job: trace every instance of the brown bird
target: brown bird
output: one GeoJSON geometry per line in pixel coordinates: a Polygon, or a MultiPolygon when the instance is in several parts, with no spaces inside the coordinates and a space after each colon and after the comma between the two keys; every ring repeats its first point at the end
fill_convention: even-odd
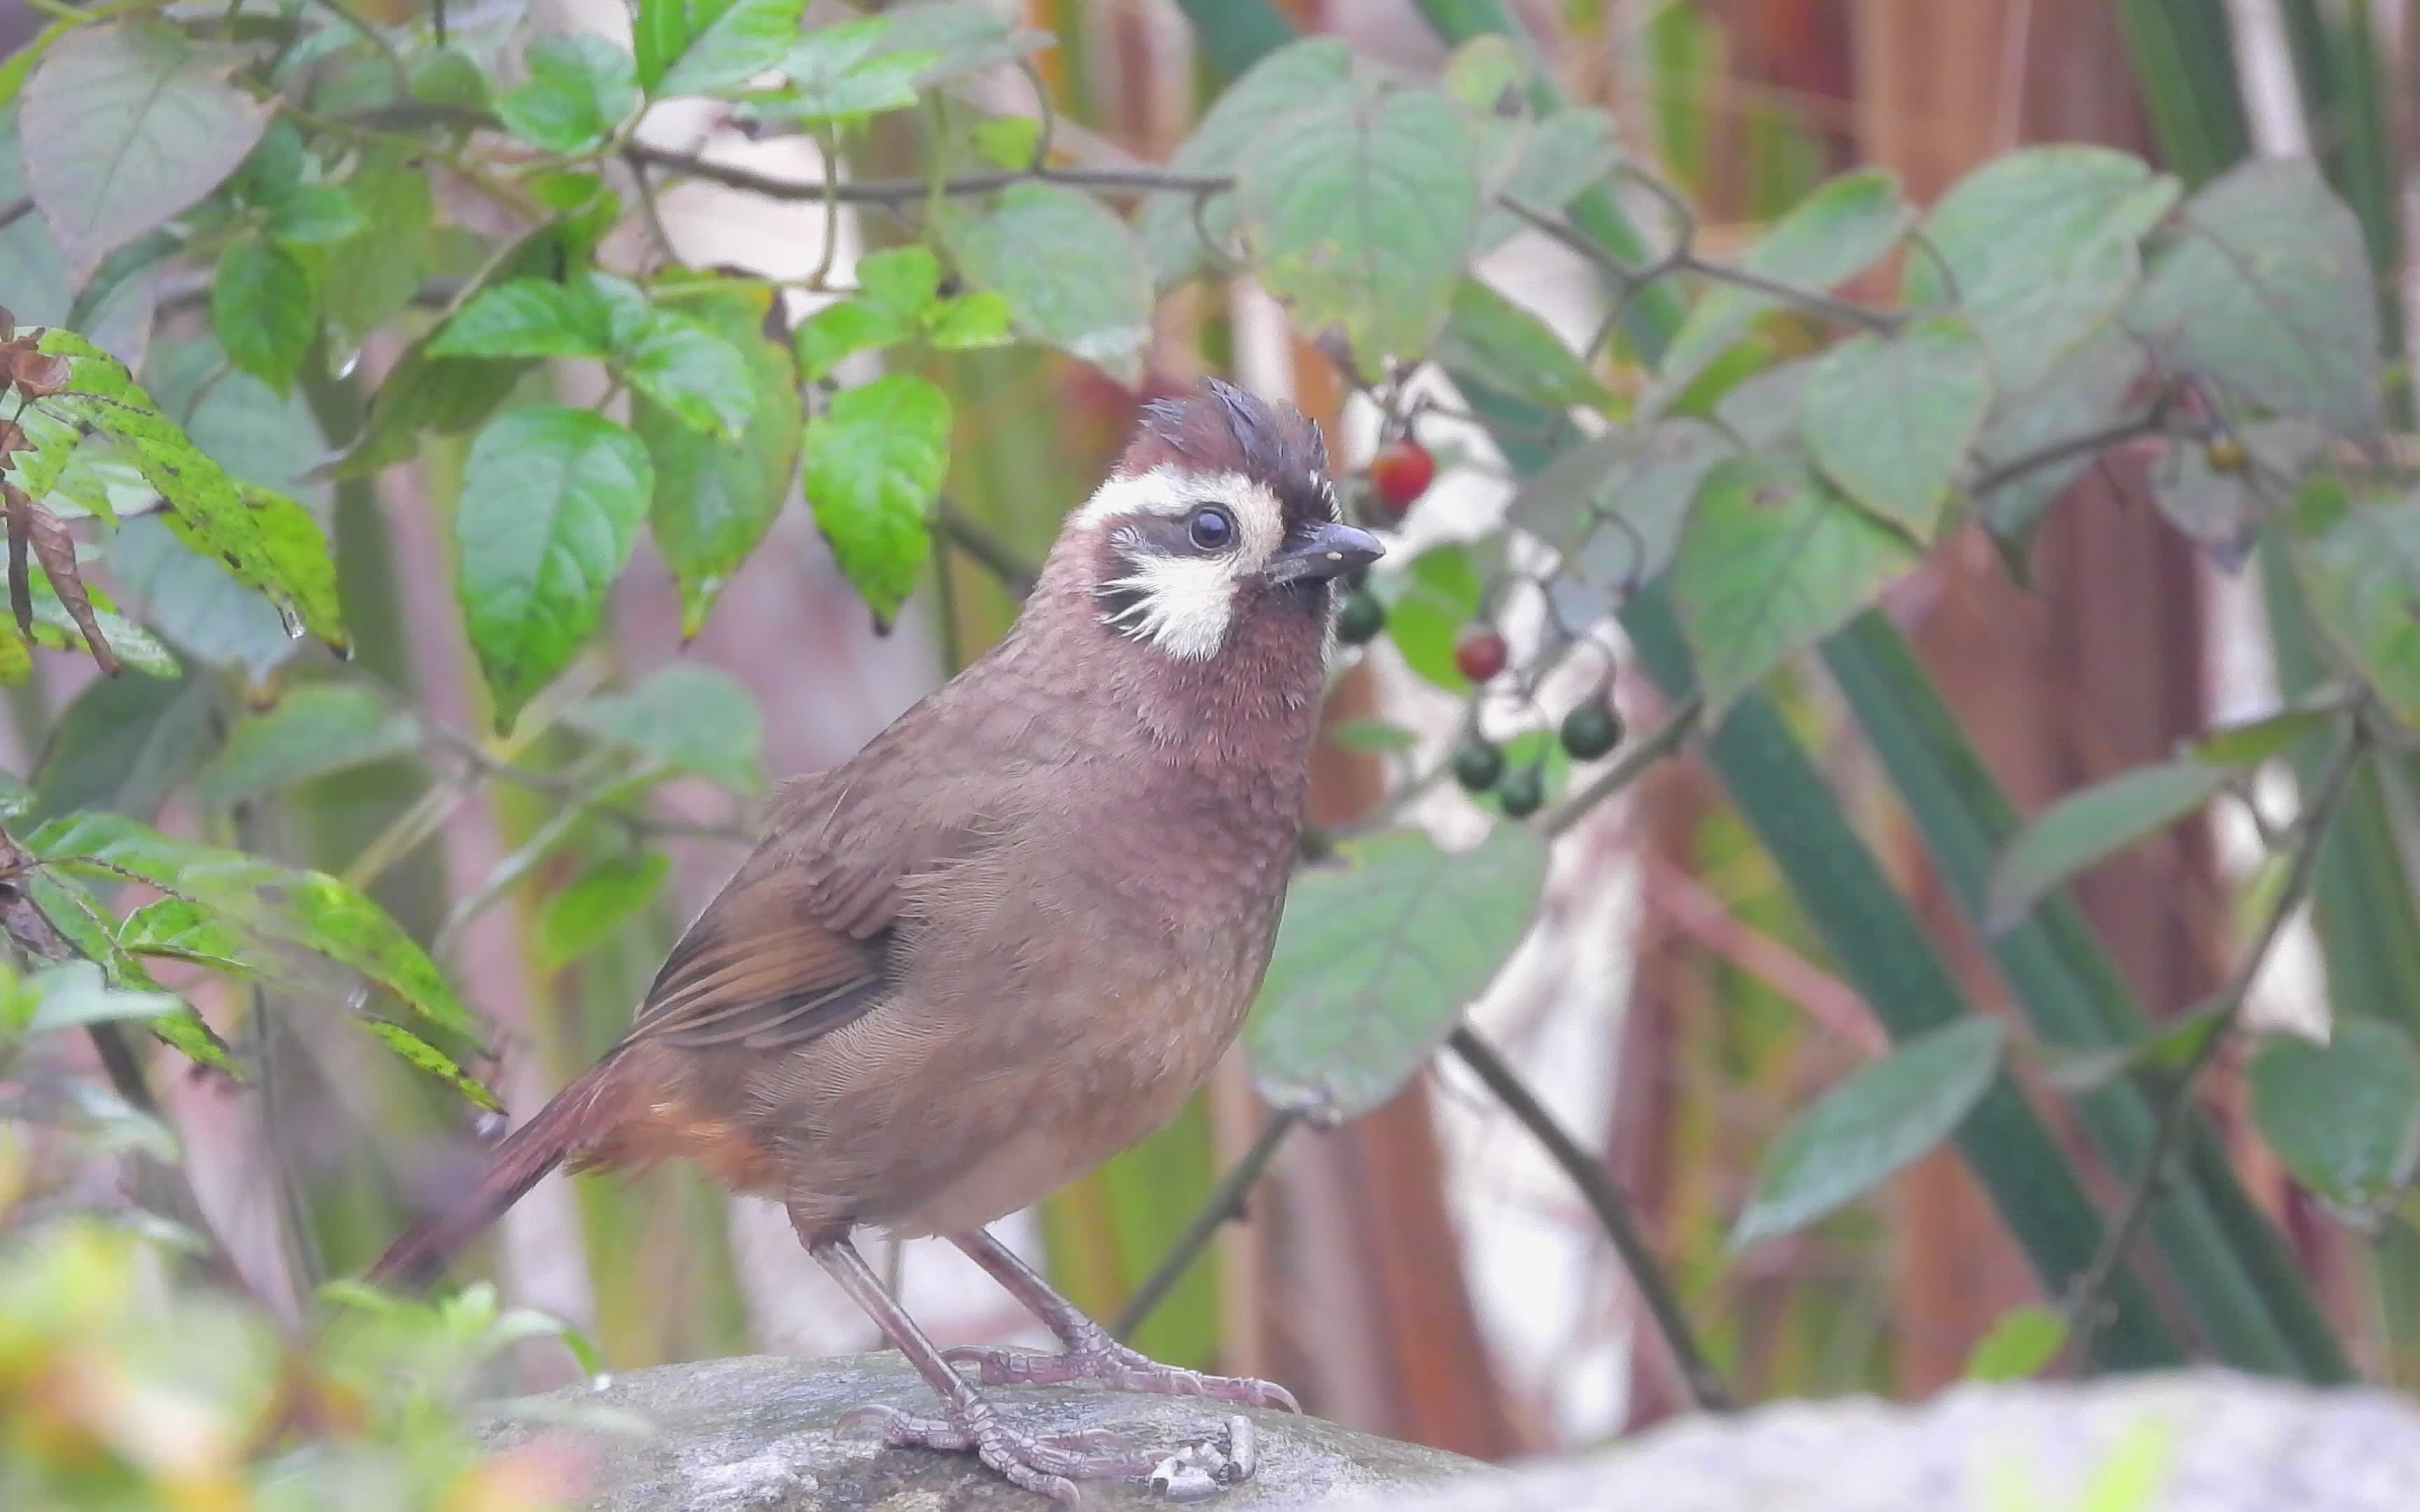
{"type": "Polygon", "coordinates": [[[1234,1038],[1268,963],[1295,849],[1332,627],[1333,579],[1382,555],[1377,539],[1341,521],[1318,427],[1216,379],[1184,398],[1152,404],[1112,475],[1066,520],[1017,622],[1000,643],[835,768],[788,781],[772,804],[767,836],[672,949],[624,1040],[499,1145],[467,1197],[403,1235],[370,1272],[374,1279],[423,1278],[566,1157],[580,1169],[690,1159],[733,1189],[783,1202],[800,1241],[943,1399],[938,1420],[881,1410],[892,1443],[969,1450],[1016,1484],[1071,1501],[1078,1478],[1142,1473],[1158,1458],[1013,1429],[952,1362],[977,1363],[985,1383],[1076,1380],[1295,1409],[1281,1386],[1165,1366],[1122,1346],[985,1230],[1171,1119],[1234,1038]],[[1040,1319],[1066,1348],[1057,1355],[936,1347],[883,1288],[849,1237],[858,1227],[950,1239],[1040,1319]]]}

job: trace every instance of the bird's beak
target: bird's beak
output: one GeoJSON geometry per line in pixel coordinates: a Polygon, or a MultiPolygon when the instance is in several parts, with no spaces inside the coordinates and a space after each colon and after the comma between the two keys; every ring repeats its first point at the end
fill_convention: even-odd
{"type": "Polygon", "coordinates": [[[1380,541],[1368,532],[1339,522],[1322,522],[1311,527],[1307,532],[1283,544],[1264,568],[1265,579],[1274,584],[1327,581],[1380,559],[1386,552],[1380,541]]]}

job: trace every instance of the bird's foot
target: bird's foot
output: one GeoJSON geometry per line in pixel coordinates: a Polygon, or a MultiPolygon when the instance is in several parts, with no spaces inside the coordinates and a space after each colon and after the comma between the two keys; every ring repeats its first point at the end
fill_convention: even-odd
{"type": "Polygon", "coordinates": [[[970,1407],[951,1403],[944,1417],[923,1417],[887,1404],[871,1404],[853,1410],[843,1422],[878,1421],[887,1443],[894,1446],[975,1453],[985,1465],[1017,1486],[1072,1505],[1080,1500],[1076,1482],[1090,1479],[1149,1477],[1155,1488],[1172,1500],[1197,1500],[1250,1475],[1257,1460],[1251,1424],[1242,1416],[1228,1419],[1226,1450],[1206,1443],[1186,1445],[1173,1452],[1118,1446],[1119,1434],[1100,1428],[1037,1436],[1009,1427],[980,1399],[970,1407]]]}
{"type": "Polygon", "coordinates": [[[1264,1380],[1214,1375],[1156,1362],[1103,1334],[1096,1338],[1074,1345],[1062,1352],[1045,1353],[991,1347],[957,1347],[943,1351],[951,1364],[975,1364],[985,1384],[1057,1384],[1078,1380],[1094,1380],[1118,1389],[1171,1396],[1195,1396],[1242,1405],[1301,1412],[1298,1402],[1286,1388],[1264,1380]]]}

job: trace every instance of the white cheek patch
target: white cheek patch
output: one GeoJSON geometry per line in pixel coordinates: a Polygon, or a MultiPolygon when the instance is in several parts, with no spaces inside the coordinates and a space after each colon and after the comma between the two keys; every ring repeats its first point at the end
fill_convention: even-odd
{"type": "Polygon", "coordinates": [[[1104,586],[1131,599],[1125,607],[1106,617],[1106,623],[1135,639],[1144,640],[1180,660],[1203,660],[1215,655],[1223,644],[1233,619],[1235,579],[1231,560],[1146,554],[1128,558],[1129,574],[1104,586]]]}
{"type": "Polygon", "coordinates": [[[1280,503],[1267,488],[1236,472],[1194,473],[1165,466],[1143,474],[1109,478],[1076,515],[1079,524],[1107,525],[1140,515],[1179,519],[1205,502],[1225,506],[1235,524],[1238,541],[1233,549],[1212,555],[1170,554],[1142,549],[1134,539],[1112,534],[1111,543],[1127,569],[1125,575],[1100,585],[1103,592],[1128,600],[1104,622],[1182,660],[1206,660],[1223,646],[1233,622],[1235,588],[1241,579],[1264,568],[1283,542],[1283,523],[1280,503]]]}

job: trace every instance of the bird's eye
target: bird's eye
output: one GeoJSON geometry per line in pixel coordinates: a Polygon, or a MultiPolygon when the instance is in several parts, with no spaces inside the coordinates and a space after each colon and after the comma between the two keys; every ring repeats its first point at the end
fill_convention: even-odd
{"type": "Polygon", "coordinates": [[[1204,550],[1220,550],[1231,545],[1235,535],[1234,522],[1230,513],[1222,507],[1215,505],[1203,505],[1193,510],[1187,519],[1189,539],[1195,548],[1204,550]]]}

